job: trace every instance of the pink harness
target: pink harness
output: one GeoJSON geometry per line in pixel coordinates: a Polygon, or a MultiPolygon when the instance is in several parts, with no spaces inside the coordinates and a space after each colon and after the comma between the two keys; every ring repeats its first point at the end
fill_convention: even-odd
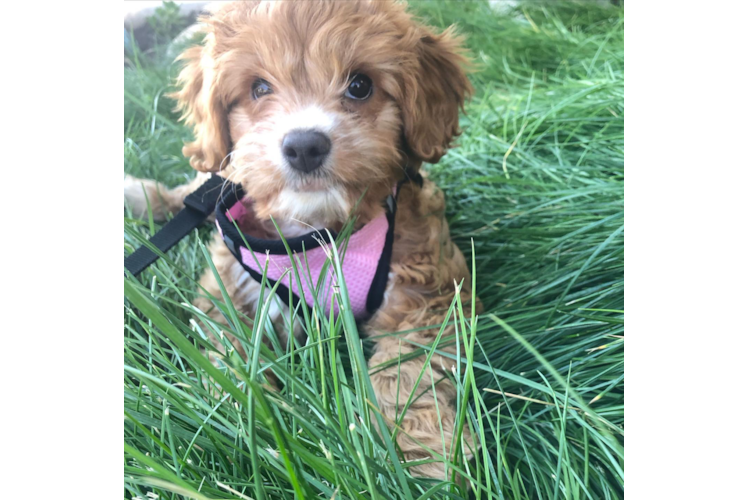
{"type": "MultiPolygon", "coordinates": [[[[300,297],[311,307],[315,307],[312,289],[316,290],[318,305],[324,307],[325,314],[329,314],[332,304],[335,314],[339,312],[338,300],[333,298],[337,280],[329,256],[330,235],[327,230],[311,232],[302,236],[286,240],[299,272],[300,284],[293,270],[291,258],[282,240],[264,240],[238,231],[238,225],[247,214],[246,201],[240,185],[224,188],[224,194],[218,201],[216,209],[216,223],[224,242],[246,271],[259,283],[262,279],[263,271],[267,265],[266,278],[272,284],[280,282],[277,295],[292,308],[300,297]],[[289,289],[293,293],[289,302],[289,289]]],[[[336,238],[352,311],[356,319],[365,319],[372,315],[382,303],[389,275],[398,187],[387,199],[384,212],[351,234],[346,243],[333,232],[331,237],[336,238]]]]}

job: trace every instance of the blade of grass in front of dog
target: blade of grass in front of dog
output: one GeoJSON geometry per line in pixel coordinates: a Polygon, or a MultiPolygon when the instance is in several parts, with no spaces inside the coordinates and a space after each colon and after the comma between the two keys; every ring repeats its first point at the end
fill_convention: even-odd
{"type": "MultiPolygon", "coordinates": [[[[465,376],[461,382],[459,376],[460,372],[455,372],[455,382],[458,388],[457,411],[455,426],[455,436],[451,444],[450,455],[456,468],[459,462],[464,458],[463,430],[467,417],[467,411],[469,399],[469,391],[473,385],[472,381],[474,377],[472,366],[473,362],[474,336],[474,331],[475,325],[471,323],[470,327],[472,336],[468,337],[462,302],[458,301],[454,312],[455,320],[455,334],[459,345],[459,338],[462,337],[462,341],[465,347],[465,376]]],[[[456,287],[455,296],[460,297],[462,284],[456,287]]],[[[457,482],[458,477],[453,474],[453,481],[457,482]]]]}
{"type": "MultiPolygon", "coordinates": [[[[468,366],[469,377],[473,398],[476,403],[475,410],[477,414],[476,419],[477,426],[480,438],[478,442],[474,444],[476,449],[472,451],[473,455],[477,457],[478,449],[482,452],[483,458],[484,473],[486,478],[486,485],[488,489],[488,494],[490,497],[492,493],[491,482],[487,481],[490,476],[491,466],[488,454],[488,450],[484,422],[482,415],[482,407],[484,404],[479,390],[475,381],[475,375],[473,370],[474,348],[477,340],[476,289],[477,276],[476,274],[475,251],[474,241],[471,237],[471,297],[470,332],[468,366]]],[[[477,493],[477,499],[480,500],[480,489],[477,493]]]]}
{"type": "MultiPolygon", "coordinates": [[[[331,340],[328,351],[329,359],[329,366],[332,378],[332,383],[334,391],[335,407],[337,411],[338,421],[341,431],[344,429],[345,425],[344,421],[343,402],[341,398],[340,382],[338,372],[338,365],[337,354],[338,344],[337,342],[338,336],[336,331],[331,331],[331,340]]],[[[334,312],[331,308],[329,320],[329,325],[335,325],[334,318],[334,312]]],[[[338,328],[340,328],[341,324],[338,324],[338,328]]]]}
{"type": "MultiPolygon", "coordinates": [[[[298,301],[303,314],[304,322],[308,327],[306,332],[312,342],[319,340],[319,334],[320,328],[315,328],[315,319],[320,317],[315,315],[315,311],[324,311],[320,302],[316,289],[313,284],[308,263],[305,269],[306,273],[300,272],[295,253],[291,249],[283,233],[275,221],[271,216],[271,220],[283,244],[292,266],[292,275],[289,279],[296,280],[298,293],[298,301]],[[307,281],[309,290],[312,295],[311,299],[314,307],[311,311],[308,306],[308,298],[302,284],[302,274],[307,281]]],[[[323,269],[320,276],[319,281],[324,281],[327,269],[323,264],[323,269]]],[[[311,378],[313,385],[317,385],[316,378],[311,378]]],[[[302,251],[304,259],[306,259],[306,252],[302,251]]],[[[322,364],[318,362],[319,369],[322,370],[322,364]]],[[[291,289],[289,286],[289,295],[291,289]]]]}
{"type": "Polygon", "coordinates": [[[200,248],[217,283],[224,301],[228,309],[228,314],[233,324],[234,330],[237,332],[243,332],[242,324],[239,319],[238,314],[218,272],[207,249],[204,244],[200,243],[200,248]]]}
{"type": "Polygon", "coordinates": [[[311,324],[311,318],[307,300],[305,293],[301,285],[302,281],[301,280],[300,275],[293,252],[291,250],[280,228],[273,218],[271,216],[271,221],[276,229],[277,232],[291,261],[293,272],[293,277],[299,285],[298,287],[299,297],[299,301],[304,317],[305,324],[311,324]]]}
{"type": "MultiPolygon", "coordinates": [[[[335,243],[331,243],[330,247],[334,257],[333,261],[338,282],[339,294],[340,312],[348,339],[349,346],[354,364],[353,369],[354,374],[358,373],[357,382],[361,408],[364,413],[363,422],[369,422],[368,404],[362,397],[367,398],[369,403],[378,410],[375,393],[368,375],[368,368],[361,349],[361,345],[355,320],[353,316],[340,260],[335,243]]],[[[381,430],[380,435],[386,447],[406,499],[412,500],[412,495],[392,441],[387,430],[387,426],[379,411],[374,412],[378,425],[381,430]]]]}
{"type": "MultiPolygon", "coordinates": [[[[442,447],[441,451],[445,462],[448,462],[448,458],[446,446],[446,442],[443,424],[437,396],[436,386],[434,379],[433,370],[430,363],[424,363],[428,365],[431,384],[431,393],[434,399],[435,405],[435,410],[441,439],[442,447]]],[[[445,478],[448,477],[448,467],[445,463],[444,472],[445,470],[445,478]]]]}
{"type": "MultiPolygon", "coordinates": [[[[267,282],[268,259],[265,263],[263,270],[259,295],[257,302],[261,308],[259,321],[255,321],[253,325],[251,337],[252,352],[248,353],[251,357],[247,361],[250,365],[249,376],[249,380],[256,381],[259,365],[259,361],[260,345],[264,328],[264,317],[267,313],[268,304],[264,303],[264,295],[267,282]]],[[[264,486],[261,475],[257,449],[258,447],[256,434],[255,411],[255,399],[248,393],[247,415],[248,427],[247,431],[248,435],[248,445],[251,455],[252,466],[255,489],[253,489],[259,500],[264,500],[266,495],[264,486]]],[[[276,288],[280,282],[279,279],[275,286],[276,288]]],[[[249,391],[249,384],[247,384],[247,390],[249,391]]]]}

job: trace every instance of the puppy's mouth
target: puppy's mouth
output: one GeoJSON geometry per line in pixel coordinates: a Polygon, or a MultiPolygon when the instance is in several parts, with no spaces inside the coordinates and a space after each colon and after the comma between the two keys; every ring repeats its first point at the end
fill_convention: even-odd
{"type": "Polygon", "coordinates": [[[333,184],[329,176],[324,173],[319,171],[308,173],[300,173],[294,172],[287,176],[287,186],[294,191],[307,193],[312,192],[325,191],[330,189],[333,184]]]}

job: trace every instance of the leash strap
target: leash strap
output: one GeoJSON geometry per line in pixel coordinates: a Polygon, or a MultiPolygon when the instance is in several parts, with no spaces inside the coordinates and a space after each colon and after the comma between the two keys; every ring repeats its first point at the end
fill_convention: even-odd
{"type": "MultiPolygon", "coordinates": [[[[216,203],[220,196],[225,179],[217,175],[212,175],[209,179],[196,190],[185,198],[184,203],[185,207],[179,212],[156,233],[149,241],[154,246],[164,254],[194,229],[204,222],[215,210],[216,203]]],[[[157,260],[160,256],[144,245],[124,259],[124,266],[132,275],[136,276],[157,260]]]]}

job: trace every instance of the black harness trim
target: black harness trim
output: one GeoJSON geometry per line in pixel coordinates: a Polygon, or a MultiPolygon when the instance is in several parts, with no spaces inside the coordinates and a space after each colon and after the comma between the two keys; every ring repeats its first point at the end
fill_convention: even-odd
{"type": "MultiPolygon", "coordinates": [[[[163,253],[167,251],[214,213],[225,243],[231,252],[253,279],[261,283],[263,276],[244,264],[240,250],[245,241],[251,251],[281,255],[288,255],[282,240],[264,240],[239,231],[226,214],[229,209],[244,198],[245,194],[240,185],[231,183],[218,175],[213,175],[194,192],[185,198],[185,207],[148,241],[163,253]]],[[[367,295],[366,306],[369,315],[373,314],[382,304],[388,281],[394,240],[394,231],[398,195],[403,182],[413,182],[422,187],[423,180],[420,174],[415,174],[398,183],[395,194],[388,197],[385,206],[388,228],[382,253],[371,285],[367,295]]],[[[302,253],[306,250],[311,250],[338,238],[338,234],[331,230],[332,236],[326,231],[314,231],[301,236],[285,239],[292,253],[302,253]]],[[[160,257],[146,246],[142,246],[125,259],[125,267],[132,275],[137,276],[160,257]]],[[[278,284],[278,296],[292,309],[300,299],[283,284],[278,284]]],[[[266,278],[272,287],[277,283],[273,280],[266,278]]]]}

